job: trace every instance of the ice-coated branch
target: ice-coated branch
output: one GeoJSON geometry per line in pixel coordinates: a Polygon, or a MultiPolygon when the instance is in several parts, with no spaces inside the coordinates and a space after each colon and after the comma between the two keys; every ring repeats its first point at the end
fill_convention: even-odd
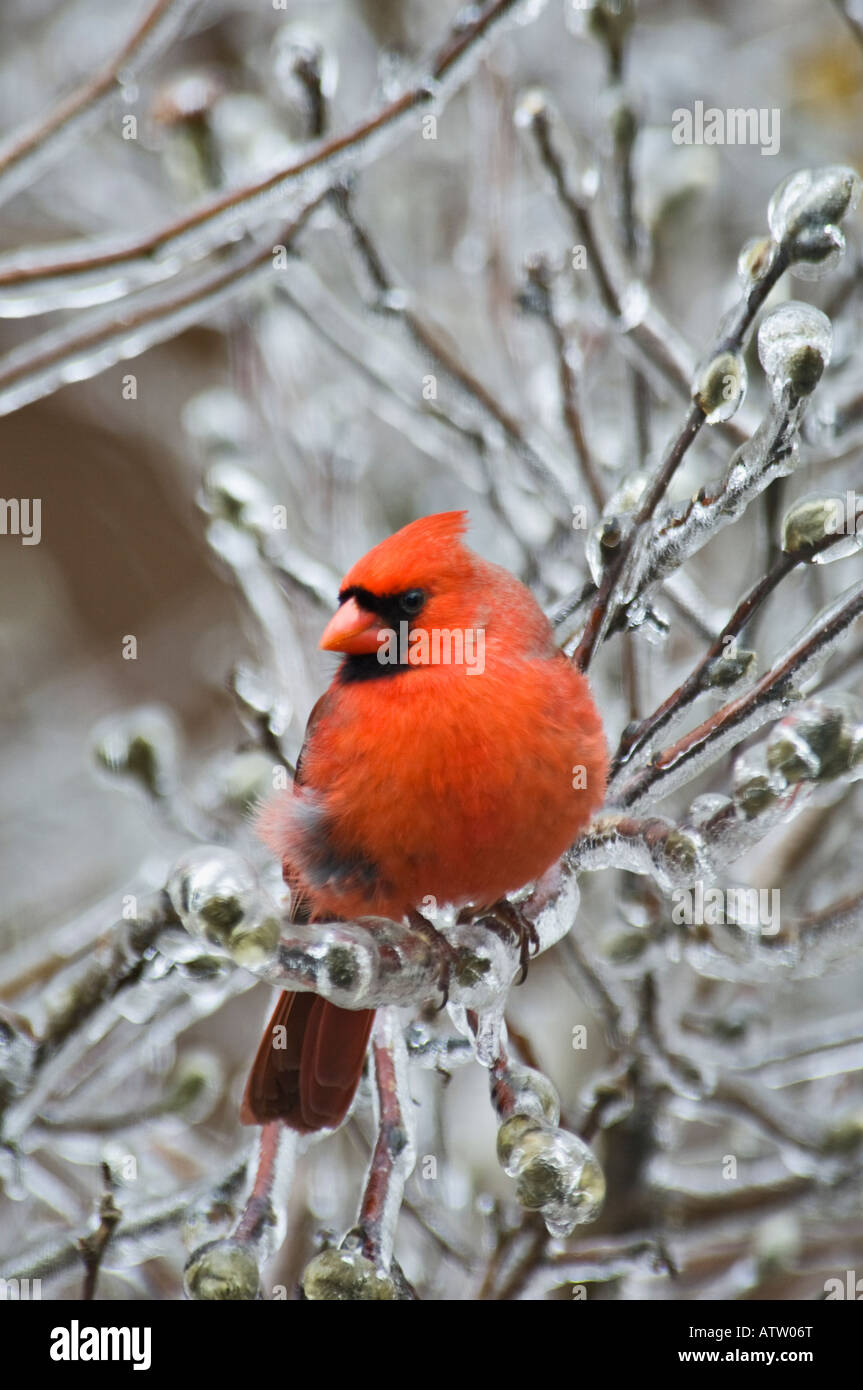
{"type": "Polygon", "coordinates": [[[356,1227],[345,1236],[337,1248],[327,1248],[313,1258],[304,1271],[301,1281],[305,1298],[315,1301],[393,1300],[417,1298],[393,1257],[395,1232],[404,1196],[404,1188],[415,1163],[413,1104],[408,1087],[405,1040],[396,1010],[388,1007],[378,1011],[373,1028],[371,1051],[372,1085],[374,1099],[375,1137],[356,1227]]]}
{"type": "MultiPolygon", "coordinates": [[[[300,992],[313,991],[346,1010],[414,1005],[440,1000],[442,979],[448,974],[448,994],[451,1005],[480,1012],[499,1003],[520,971],[520,944],[515,933],[488,913],[447,928],[438,946],[430,933],[407,924],[372,917],[356,922],[292,924],[283,932],[280,910],[260,882],[252,865],[241,855],[223,846],[199,847],[183,857],[173,868],[167,887],[168,896],[186,930],[224,952],[247,971],[277,987],[300,992]]],[[[547,950],[564,936],[574,922],[579,898],[575,877],[567,874],[552,900],[524,904],[521,910],[532,924],[538,952],[547,950]]]]}
{"type": "Polygon", "coordinates": [[[147,955],[159,937],[176,919],[164,893],[157,893],[142,905],[135,919],[119,921],[81,965],[77,964],[56,1008],[50,1009],[48,1021],[41,1038],[24,1040],[28,1060],[20,1075],[12,1074],[13,1085],[0,1118],[0,1134],[7,1143],[15,1140],[28,1126],[57,1078],[64,1074],[69,1062],[87,1043],[82,1030],[121,993],[135,983],[145,969],[147,955]]]}
{"type": "MultiPolygon", "coordinates": [[[[620,334],[622,342],[630,344],[637,361],[651,374],[669,383],[679,395],[690,396],[693,367],[691,354],[670,325],[650,301],[646,288],[641,282],[628,280],[607,252],[601,231],[596,224],[594,204],[598,186],[595,172],[589,169],[576,183],[569,175],[561,148],[559,117],[546,93],[532,90],[523,95],[516,121],[532,133],[541,164],[549,176],[552,187],[566,216],[576,243],[584,247],[586,264],[595,282],[599,302],[620,334]]],[[[720,423],[734,443],[740,443],[746,434],[730,419],[720,423]]]]}
{"type": "Polygon", "coordinates": [[[0,147],[0,202],[6,201],[21,189],[30,185],[97,119],[103,106],[116,91],[118,82],[129,83],[134,74],[172,41],[199,0],[156,0],[148,8],[126,41],[101,71],[64,98],[25,130],[13,132],[0,147]]]}
{"type": "MultiPolygon", "coordinates": [[[[552,457],[546,447],[528,434],[523,426],[501,403],[494,394],[457,356],[453,348],[420,315],[412,306],[410,294],[401,286],[396,285],[386,268],[369,231],[357,216],[349,184],[343,182],[334,188],[331,196],[350,235],[352,244],[372,288],[372,307],[376,312],[401,322],[423,357],[438,368],[478,409],[486,424],[490,422],[501,430],[525,465],[549,505],[555,502],[569,521],[571,504],[562,482],[562,465],[552,457]]],[[[490,497],[498,504],[496,510],[501,511],[494,478],[489,473],[490,497]]]]}
{"type": "Polygon", "coordinates": [[[261,1297],[261,1267],[284,1240],[287,1218],[287,1199],[296,1159],[297,1135],[277,1120],[261,1126],[257,1141],[257,1160],[254,1165],[252,1187],[231,1235],[199,1245],[189,1257],[183,1274],[187,1296],[196,1301],[249,1301],[261,1297]]]}
{"type": "Polygon", "coordinates": [[[633,518],[631,528],[614,546],[585,621],[584,631],[573,655],[573,661],[582,670],[587,670],[597,646],[609,631],[617,607],[616,596],[623,580],[631,553],[642,528],[649,522],[682,461],[704,422],[704,414],[697,402],[691,408],[682,426],[670,445],[633,518]]]}
{"type": "MultiPolygon", "coordinates": [[[[150,288],[129,299],[121,311],[95,311],[85,316],[83,329],[78,320],[70,327],[53,330],[10,351],[0,361],[0,414],[7,414],[72,382],[88,378],[173,337],[210,314],[239,293],[278,275],[273,237],[262,246],[259,239],[241,246],[214,265],[207,265],[172,281],[169,287],[150,288]]],[[[310,200],[290,225],[273,234],[278,246],[287,249],[320,203],[320,198],[310,200]]]]}
{"type": "Polygon", "coordinates": [[[597,514],[601,515],[605,502],[605,493],[585,433],[578,397],[578,387],[571,346],[567,340],[554,301],[553,277],[547,261],[542,256],[532,257],[527,266],[529,293],[524,296],[524,305],[538,314],[548,327],[557,361],[561,401],[561,413],[579,468],[597,514]]]}
{"type": "Polygon", "coordinates": [[[107,1164],[103,1164],[103,1179],[106,1186],[99,1203],[98,1214],[98,1226],[87,1235],[80,1238],[78,1243],[85,1271],[81,1295],[83,1302],[95,1299],[99,1273],[103,1258],[110,1244],[115,1230],[122,1217],[122,1213],[114,1199],[110,1170],[107,1164]]]}
{"type": "MultiPolygon", "coordinates": [[[[836,265],[846,244],[838,224],[856,204],[862,184],[853,169],[833,167],[818,171],[804,171],[785,180],[776,190],[767,209],[771,236],[745,248],[741,260],[745,287],[737,304],[722,320],[713,344],[692,382],[692,407],[643,494],[628,527],[609,554],[573,661],[586,671],[598,645],[611,629],[623,594],[626,604],[643,591],[645,567],[657,578],[681,561],[680,537],[671,527],[661,548],[656,535],[644,537],[686,453],[705,423],[714,424],[731,417],[745,396],[746,372],[742,355],[757,315],[771,289],[789,266],[804,275],[820,274],[836,265]]],[[[774,409],[754,438],[742,446],[729,471],[725,493],[710,499],[715,511],[710,518],[699,518],[707,531],[723,517],[740,515],[748,500],[788,466],[803,410],[830,357],[830,321],[807,305],[785,305],[766,321],[759,335],[759,354],[773,388],[774,409]]],[[[686,515],[697,515],[698,499],[686,515]]]]}
{"type": "Polygon", "coordinates": [[[396,1224],[406,1182],[415,1163],[415,1146],[412,1136],[413,1123],[411,1098],[407,1086],[407,1058],[402,1030],[395,1010],[388,1008],[377,1013],[372,1039],[373,1091],[375,1099],[375,1119],[377,1134],[357,1223],[362,1233],[362,1253],[366,1258],[388,1270],[391,1264],[396,1224]]]}
{"type": "MultiPolygon", "coordinates": [[[[136,1257],[142,1261],[161,1251],[165,1235],[186,1220],[194,1217],[199,1223],[208,1221],[212,1209],[234,1202],[245,1178],[246,1159],[238,1165],[234,1158],[215,1181],[212,1175],[205,1180],[156,1200],[131,1205],[124,1202],[124,1211],[112,1234],[112,1248],[116,1257],[129,1261],[136,1257]]],[[[81,1242],[91,1233],[89,1223],[49,1240],[41,1239],[31,1247],[8,1258],[2,1270],[2,1276],[8,1280],[56,1279],[75,1268],[81,1258],[81,1242]]]]}
{"type": "MultiPolygon", "coordinates": [[[[747,675],[755,654],[737,649],[737,639],[783,579],[801,565],[825,558],[829,551],[847,548],[848,538],[839,527],[835,499],[828,498],[805,498],[790,509],[783,523],[783,548],[776,560],[739,603],[715,640],[680,686],[647,718],[623,734],[612,768],[608,789],[613,800],[616,777],[646,743],[679,717],[706,689],[735,684],[747,675]]],[[[856,542],[857,516],[853,519],[856,542]]]]}
{"type": "Polygon", "coordinates": [[[853,622],[863,613],[863,581],[859,581],[822,611],[800,637],[748,691],[729,702],[674,744],[657,755],[647,767],[635,773],[618,788],[614,803],[620,807],[637,808],[648,794],[653,798],[667,793],[717,760],[724,753],[769,721],[778,717],[794,699],[801,685],[829,656],[853,622]]]}
{"type": "Polygon", "coordinates": [[[702,488],[683,508],[669,508],[636,538],[619,581],[627,597],[606,625],[606,632],[638,620],[641,607],[655,585],[715,536],[720,529],[740,519],[751,502],[777,479],[790,473],[797,466],[799,429],[808,401],[830,358],[832,335],[830,323],[822,313],[805,304],[787,303],[764,319],[758,337],[760,359],[773,387],[773,403],[764,421],[749,441],[734,454],[722,481],[702,488]]]}
{"type": "Polygon", "coordinates": [[[20,314],[107,301],[177,272],[184,257],[198,257],[229,241],[236,230],[251,231],[274,217],[296,216],[324,193],[330,182],[350,168],[357,168],[381,155],[381,140],[394,138],[421,111],[451,94],[469,75],[482,50],[483,42],[500,24],[524,11],[524,0],[490,0],[484,7],[461,13],[428,66],[404,91],[348,131],[324,141],[306,155],[243,187],[215,195],[175,221],[142,238],[98,244],[87,242],[69,247],[59,258],[56,249],[40,254],[0,258],[0,313],[20,314]],[[290,206],[290,197],[296,196],[300,206],[290,206]]]}

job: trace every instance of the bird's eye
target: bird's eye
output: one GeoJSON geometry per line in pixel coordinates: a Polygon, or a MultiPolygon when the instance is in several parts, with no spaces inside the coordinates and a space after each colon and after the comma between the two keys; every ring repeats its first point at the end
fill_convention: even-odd
{"type": "Polygon", "coordinates": [[[404,613],[409,616],[414,616],[418,614],[424,605],[426,598],[425,592],[421,589],[413,589],[404,593],[399,600],[399,606],[404,613]]]}

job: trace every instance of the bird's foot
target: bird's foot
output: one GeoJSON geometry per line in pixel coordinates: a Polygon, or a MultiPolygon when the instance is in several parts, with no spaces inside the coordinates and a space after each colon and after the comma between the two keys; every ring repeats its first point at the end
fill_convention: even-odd
{"type": "Polygon", "coordinates": [[[524,914],[519,906],[507,899],[501,899],[481,915],[478,920],[493,920],[515,933],[519,948],[520,974],[516,983],[521,985],[527,977],[530,957],[538,952],[540,941],[534,925],[524,914]]]}
{"type": "Polygon", "coordinates": [[[412,910],[408,915],[409,922],[433,947],[440,960],[440,968],[437,982],[443,997],[438,1011],[444,1010],[449,1000],[450,985],[458,953],[444,935],[439,931],[418,910],[412,910]]]}

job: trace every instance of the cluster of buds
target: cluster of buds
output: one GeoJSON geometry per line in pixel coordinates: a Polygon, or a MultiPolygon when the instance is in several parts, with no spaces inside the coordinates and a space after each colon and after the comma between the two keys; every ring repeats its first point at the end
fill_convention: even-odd
{"type": "Polygon", "coordinates": [[[502,1057],[492,1069],[492,1099],[501,1122],[497,1139],[498,1159],[506,1174],[516,1180],[516,1196],[522,1208],[540,1213],[551,1235],[567,1237],[579,1225],[597,1219],[605,1194],[605,1180],[599,1164],[589,1147],[575,1135],[559,1127],[560,1109],[557,1093],[547,1078],[533,1069],[512,1067],[502,1057]]]}
{"type": "Polygon", "coordinates": [[[851,704],[811,699],[777,722],[765,743],[737,758],[734,774],[734,799],[744,816],[751,819],[769,811],[800,785],[825,783],[848,777],[853,779],[863,774],[863,721],[851,704]]]}

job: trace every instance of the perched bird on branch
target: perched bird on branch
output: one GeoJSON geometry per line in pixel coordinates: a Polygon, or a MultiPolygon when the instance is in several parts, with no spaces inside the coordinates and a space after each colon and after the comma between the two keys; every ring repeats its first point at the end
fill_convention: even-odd
{"type": "MultiPolygon", "coordinates": [[[[336,676],[310,716],[292,793],[279,791],[262,806],[258,832],[282,862],[295,920],[322,921],[378,916],[399,920],[445,904],[488,908],[541,875],[557,861],[603,801],[608,756],[600,719],[584,677],[555,646],[552,628],[528,589],[503,568],[483,560],[463,544],[467,513],[451,512],[418,519],[369,551],[346,575],[340,591],[340,606],[321,637],[321,649],[343,654],[336,676]]],[[[248,1124],[281,1119],[300,1133],[335,1127],[345,1118],[360,1079],[374,1012],[344,1010],[313,994],[283,992],[263,1038],[247,1084],[240,1117],[248,1124]]]]}

